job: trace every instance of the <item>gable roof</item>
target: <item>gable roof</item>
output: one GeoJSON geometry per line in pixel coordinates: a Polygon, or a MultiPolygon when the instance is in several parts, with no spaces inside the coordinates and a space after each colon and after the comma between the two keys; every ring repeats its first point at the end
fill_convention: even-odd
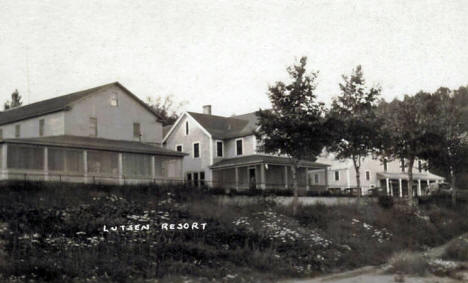
{"type": "Polygon", "coordinates": [[[114,83],[107,84],[81,91],[41,101],[23,106],[17,107],[1,112],[0,113],[0,125],[7,124],[44,115],[67,110],[70,108],[70,104],[96,92],[114,86],[118,87],[134,99],[159,119],[161,118],[147,105],[136,96],[124,87],[118,82],[112,82],[114,83]]]}
{"type": "Polygon", "coordinates": [[[205,114],[198,113],[192,112],[187,113],[194,118],[201,126],[211,134],[213,138],[222,139],[227,139],[246,136],[254,134],[257,126],[256,124],[258,120],[255,112],[237,116],[227,117],[205,114]]]}

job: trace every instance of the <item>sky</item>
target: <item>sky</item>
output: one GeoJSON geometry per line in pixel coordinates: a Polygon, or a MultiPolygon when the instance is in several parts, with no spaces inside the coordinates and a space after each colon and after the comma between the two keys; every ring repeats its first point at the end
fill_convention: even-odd
{"type": "Polygon", "coordinates": [[[453,89],[468,83],[468,0],[425,1],[420,0],[408,1],[323,1],[319,0],[295,1],[187,1],[139,0],[125,1],[111,0],[47,1],[0,0],[0,103],[8,99],[14,90],[18,89],[26,104],[112,82],[118,81],[140,98],[172,95],[176,102],[187,102],[181,110],[201,112],[203,105],[211,104],[214,115],[242,114],[270,106],[267,95],[268,86],[288,79],[286,68],[296,62],[302,56],[308,56],[308,71],[319,71],[317,97],[328,104],[338,93],[343,74],[349,74],[359,63],[362,67],[368,86],[381,85],[383,97],[388,100],[423,90],[432,92],[443,85],[453,89]]]}

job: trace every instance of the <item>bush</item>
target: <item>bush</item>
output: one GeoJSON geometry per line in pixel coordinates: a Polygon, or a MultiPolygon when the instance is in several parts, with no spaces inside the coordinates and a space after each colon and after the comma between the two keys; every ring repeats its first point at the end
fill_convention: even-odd
{"type": "Polygon", "coordinates": [[[406,251],[397,253],[390,258],[389,262],[391,266],[389,271],[393,273],[399,273],[415,275],[423,275],[428,271],[429,265],[427,261],[423,255],[406,251]]]}
{"type": "Polygon", "coordinates": [[[451,242],[448,246],[445,252],[444,257],[444,258],[454,260],[464,261],[468,261],[468,239],[460,238],[451,242]]]}
{"type": "Polygon", "coordinates": [[[392,196],[383,195],[378,197],[378,203],[381,207],[386,208],[392,208],[394,204],[394,201],[392,196]]]}

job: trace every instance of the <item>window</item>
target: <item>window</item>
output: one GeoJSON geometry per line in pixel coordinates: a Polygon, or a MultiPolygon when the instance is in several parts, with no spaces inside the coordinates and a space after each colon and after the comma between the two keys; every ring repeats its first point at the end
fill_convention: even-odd
{"type": "Polygon", "coordinates": [[[98,134],[97,119],[96,117],[90,117],[89,121],[90,123],[90,136],[95,137],[97,137],[98,134]]]}
{"type": "Polygon", "coordinates": [[[181,145],[176,145],[176,151],[181,152],[183,152],[183,146],[181,145]]]}
{"type": "Polygon", "coordinates": [[[400,162],[402,172],[405,172],[405,160],[403,159],[401,159],[400,162]]]}
{"type": "Polygon", "coordinates": [[[3,129],[0,129],[0,139],[3,139],[3,129]]]}
{"type": "Polygon", "coordinates": [[[192,185],[192,174],[191,173],[187,173],[187,183],[190,185],[192,185]]]}
{"type": "Polygon", "coordinates": [[[422,171],[422,163],[419,159],[418,162],[418,170],[420,174],[422,171]]]}
{"type": "Polygon", "coordinates": [[[140,138],[141,136],[141,128],[140,123],[133,123],[133,134],[134,138],[140,138]]]}
{"type": "Polygon", "coordinates": [[[243,153],[243,141],[242,139],[238,139],[237,141],[236,139],[236,155],[242,155],[243,153]]]}
{"type": "Polygon", "coordinates": [[[186,121],[185,126],[185,135],[188,135],[189,133],[189,126],[188,121],[186,121]]]}
{"type": "Polygon", "coordinates": [[[193,179],[194,185],[198,187],[199,185],[199,180],[198,176],[199,178],[198,172],[194,172],[193,175],[193,179]]]}
{"type": "Polygon", "coordinates": [[[20,137],[20,133],[21,129],[20,125],[16,125],[15,128],[15,137],[19,138],[20,137]]]}
{"type": "Polygon", "coordinates": [[[117,94],[113,93],[115,94],[112,94],[110,102],[111,106],[116,107],[118,106],[118,98],[117,94]]]}
{"type": "Polygon", "coordinates": [[[387,171],[388,166],[387,168],[388,163],[387,165],[388,161],[386,158],[385,158],[383,162],[384,170],[384,172],[388,172],[387,171]]]}
{"type": "Polygon", "coordinates": [[[369,182],[370,178],[370,171],[367,171],[365,172],[366,176],[366,180],[368,180],[369,182]]]}
{"type": "Polygon", "coordinates": [[[216,144],[217,148],[216,155],[218,157],[223,157],[223,142],[221,141],[217,141],[216,144]]]}
{"type": "Polygon", "coordinates": [[[44,119],[40,119],[39,122],[39,136],[44,136],[44,131],[45,121],[44,119]]]}
{"type": "Polygon", "coordinates": [[[314,175],[314,180],[315,184],[318,184],[319,182],[319,175],[317,174],[314,175]]]}
{"type": "Polygon", "coordinates": [[[7,168],[12,169],[20,169],[43,170],[44,168],[44,148],[40,147],[16,145],[12,144],[8,145],[7,158],[7,168]]]}
{"type": "Polygon", "coordinates": [[[205,172],[203,171],[201,172],[199,172],[200,182],[200,184],[201,186],[205,186],[205,172]]]}
{"type": "Polygon", "coordinates": [[[200,145],[197,141],[197,143],[194,143],[193,146],[193,158],[199,158],[200,156],[200,145]]]}
{"type": "Polygon", "coordinates": [[[335,181],[339,181],[340,177],[339,171],[335,171],[335,181]]]}

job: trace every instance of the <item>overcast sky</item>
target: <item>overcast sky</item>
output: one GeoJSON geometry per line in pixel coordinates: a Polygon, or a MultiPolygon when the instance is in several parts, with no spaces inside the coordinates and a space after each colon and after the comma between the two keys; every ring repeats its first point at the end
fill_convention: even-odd
{"type": "Polygon", "coordinates": [[[241,114],[270,106],[266,94],[268,85],[286,78],[285,68],[301,56],[308,56],[309,70],[320,70],[317,93],[320,99],[327,102],[337,94],[341,75],[349,73],[357,64],[361,64],[368,84],[381,84],[385,98],[389,99],[406,94],[413,94],[419,90],[433,91],[442,85],[453,89],[468,83],[468,1],[270,1],[149,1],[84,1],[38,1],[0,0],[0,102],[7,100],[14,89],[18,89],[26,104],[111,82],[118,81],[141,98],[172,94],[177,101],[189,101],[183,110],[200,111],[203,104],[212,104],[214,114],[222,115],[241,114]]]}

